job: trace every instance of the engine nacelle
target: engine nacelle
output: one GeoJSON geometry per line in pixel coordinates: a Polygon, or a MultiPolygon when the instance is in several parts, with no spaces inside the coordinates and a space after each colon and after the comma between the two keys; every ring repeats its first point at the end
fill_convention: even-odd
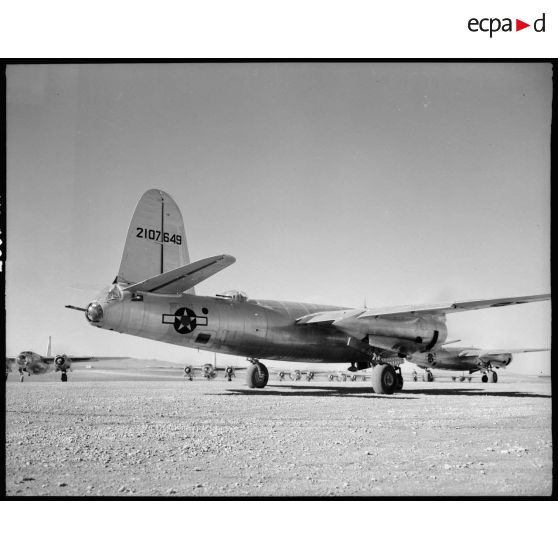
{"type": "Polygon", "coordinates": [[[57,355],[54,359],[55,371],[59,371],[64,372],[69,369],[70,369],[71,365],[71,360],[67,355],[63,354],[61,355],[57,355]]]}
{"type": "Polygon", "coordinates": [[[216,375],[214,366],[211,364],[204,364],[202,368],[203,376],[209,380],[215,378],[216,375]]]}
{"type": "Polygon", "coordinates": [[[512,353],[501,353],[499,354],[493,354],[486,358],[480,357],[479,362],[483,368],[490,366],[498,368],[504,368],[508,366],[512,362],[513,358],[512,353]]]}

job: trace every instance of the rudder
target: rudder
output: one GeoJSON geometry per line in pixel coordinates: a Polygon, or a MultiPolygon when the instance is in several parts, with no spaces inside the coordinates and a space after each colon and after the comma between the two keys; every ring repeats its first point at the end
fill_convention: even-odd
{"type": "Polygon", "coordinates": [[[136,207],[128,231],[119,271],[117,277],[119,283],[133,284],[185,265],[190,263],[183,220],[180,210],[175,202],[167,193],[157,189],[151,189],[144,193],[136,207]]]}

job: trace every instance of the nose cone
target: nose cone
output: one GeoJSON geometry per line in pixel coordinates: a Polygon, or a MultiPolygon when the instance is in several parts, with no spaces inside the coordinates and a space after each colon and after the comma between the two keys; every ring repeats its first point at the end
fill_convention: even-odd
{"type": "Polygon", "coordinates": [[[93,302],[88,305],[86,312],[86,317],[89,322],[95,323],[99,323],[103,318],[103,309],[100,303],[96,302],[93,302]]]}

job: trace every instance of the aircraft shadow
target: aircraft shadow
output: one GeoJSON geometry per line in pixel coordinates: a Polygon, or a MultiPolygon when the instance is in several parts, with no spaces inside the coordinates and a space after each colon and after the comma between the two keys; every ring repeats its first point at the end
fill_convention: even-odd
{"type": "MultiPolygon", "coordinates": [[[[285,385],[281,388],[292,390],[290,391],[280,391],[267,387],[261,390],[245,389],[240,388],[227,390],[227,395],[265,395],[294,396],[333,397],[338,397],[360,395],[364,395],[371,398],[380,397],[387,397],[384,395],[376,395],[370,387],[352,387],[322,386],[299,385],[295,386],[285,385]]],[[[406,392],[405,387],[402,392],[390,397],[395,397],[398,399],[416,399],[415,395],[445,395],[507,397],[522,398],[551,398],[551,395],[534,393],[513,391],[491,392],[476,388],[432,389],[410,389],[406,392]]],[[[277,386],[269,386],[272,388],[277,386]]]]}
{"type": "Polygon", "coordinates": [[[535,398],[551,398],[551,395],[540,394],[536,393],[512,391],[493,392],[485,391],[481,389],[469,388],[441,389],[410,389],[406,392],[404,387],[404,393],[412,394],[433,395],[451,395],[474,396],[508,397],[522,398],[526,397],[535,398]]]}
{"type": "MultiPolygon", "coordinates": [[[[285,397],[299,397],[303,396],[316,397],[338,397],[365,396],[368,398],[383,398],[392,396],[378,395],[373,392],[371,388],[348,388],[324,387],[302,386],[290,386],[284,385],[283,388],[291,389],[293,391],[280,391],[266,388],[259,390],[254,390],[249,388],[243,389],[230,389],[225,393],[212,395],[250,395],[254,396],[261,395],[273,395],[285,397]]],[[[415,397],[407,397],[401,394],[394,396],[398,399],[418,399],[415,397]]]]}

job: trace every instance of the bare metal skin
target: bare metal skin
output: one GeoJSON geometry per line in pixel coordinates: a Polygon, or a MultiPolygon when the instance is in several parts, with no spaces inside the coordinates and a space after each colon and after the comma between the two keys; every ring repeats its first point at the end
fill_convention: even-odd
{"type": "Polygon", "coordinates": [[[454,371],[467,371],[471,373],[478,371],[485,371],[495,368],[506,368],[513,361],[513,353],[522,353],[531,352],[548,351],[548,348],[530,349],[488,350],[487,349],[458,347],[440,347],[426,353],[416,353],[408,356],[407,360],[424,369],[438,369],[454,371]]]}
{"type": "Polygon", "coordinates": [[[426,347],[433,337],[435,330],[439,331],[439,339],[444,341],[448,332],[442,320],[430,318],[396,319],[376,319],[368,334],[359,331],[351,321],[342,329],[313,325],[299,325],[295,321],[305,315],[333,310],[345,310],[340,307],[311,304],[265,300],[234,300],[191,295],[167,296],[144,294],[142,300],[134,302],[123,294],[123,300],[107,300],[102,296],[96,301],[95,312],[89,319],[92,324],[102,328],[183,346],[228,354],[264,359],[309,362],[347,363],[365,360],[369,355],[347,345],[347,341],[355,331],[363,337],[369,336],[370,344],[379,348],[395,351],[402,342],[410,343],[418,350],[426,347]],[[183,307],[192,311],[195,317],[178,318],[174,314],[183,307]],[[414,341],[419,337],[424,340],[420,343],[414,341]]]}
{"type": "Polygon", "coordinates": [[[190,263],[182,215],[174,200],[162,190],[148,190],[139,201],[130,224],[119,271],[112,285],[85,308],[69,307],[84,312],[88,322],[96,327],[182,346],[247,357],[252,360],[257,369],[248,373],[250,387],[264,387],[267,382],[267,369],[256,360],[265,359],[321,363],[351,363],[350,371],[376,365],[373,380],[374,390],[384,394],[402,387],[402,377],[394,378],[395,370],[389,360],[427,353],[443,344],[447,337],[446,313],[532,302],[549,299],[549,295],[457,302],[434,305],[376,309],[355,309],[324,305],[266,300],[252,300],[237,292],[209,297],[195,295],[194,286],[235,262],[235,257],[224,254],[190,263]]]}

